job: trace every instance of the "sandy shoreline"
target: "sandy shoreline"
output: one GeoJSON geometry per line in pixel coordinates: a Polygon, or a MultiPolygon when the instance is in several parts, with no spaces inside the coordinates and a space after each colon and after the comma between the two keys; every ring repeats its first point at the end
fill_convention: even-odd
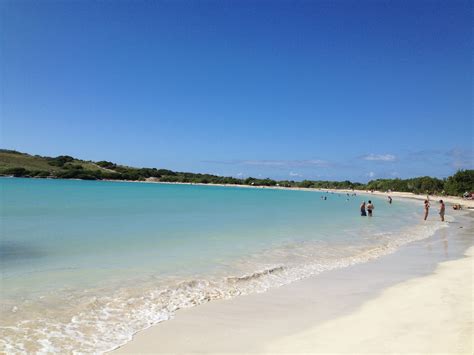
{"type": "Polygon", "coordinates": [[[472,284],[474,253],[472,237],[473,227],[472,214],[463,213],[459,218],[462,222],[454,222],[450,228],[443,228],[427,240],[414,242],[402,248],[394,254],[363,264],[328,272],[262,293],[211,302],[200,306],[178,312],[175,319],[159,324],[137,334],[132,341],[114,351],[118,353],[213,353],[348,353],[361,352],[460,353],[472,353],[473,315],[473,303],[472,284]]]}
{"type": "Polygon", "coordinates": [[[311,352],[316,348],[318,352],[329,353],[402,353],[406,352],[419,353],[472,354],[474,350],[473,345],[473,317],[474,301],[472,285],[474,249],[472,246],[466,253],[465,258],[441,263],[432,275],[410,280],[384,290],[380,296],[367,302],[358,310],[346,316],[339,317],[299,333],[279,339],[265,347],[265,352],[271,353],[282,352],[311,352]],[[345,335],[341,341],[341,334],[345,335]]]}

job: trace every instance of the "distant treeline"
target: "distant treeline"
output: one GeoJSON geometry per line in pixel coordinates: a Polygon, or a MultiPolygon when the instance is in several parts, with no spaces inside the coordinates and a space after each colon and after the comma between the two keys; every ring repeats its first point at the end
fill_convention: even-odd
{"type": "MultiPolygon", "coordinates": [[[[20,177],[30,177],[96,180],[123,180],[138,181],[153,180],[163,182],[196,183],[205,184],[228,184],[258,186],[269,186],[335,189],[351,189],[385,191],[397,191],[404,192],[455,195],[461,195],[466,192],[474,192],[474,170],[460,170],[452,176],[445,179],[440,179],[426,176],[408,179],[379,179],[370,181],[366,184],[348,181],[319,181],[307,180],[299,181],[287,180],[279,181],[268,178],[264,179],[250,178],[243,179],[205,174],[182,172],[175,172],[167,169],[145,168],[136,168],[119,165],[108,161],[88,162],[76,159],[70,156],[59,156],[54,158],[37,156],[31,156],[27,154],[9,150],[0,150],[0,153],[18,154],[42,160],[52,169],[33,169],[22,166],[8,167],[0,170],[0,175],[20,177]]],[[[0,154],[0,163],[2,158],[0,154]]]]}

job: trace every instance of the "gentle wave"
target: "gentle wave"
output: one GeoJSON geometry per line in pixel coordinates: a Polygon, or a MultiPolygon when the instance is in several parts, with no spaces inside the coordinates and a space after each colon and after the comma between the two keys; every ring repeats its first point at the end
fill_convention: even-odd
{"type": "Polygon", "coordinates": [[[227,277],[226,280],[228,282],[243,282],[251,280],[259,279],[262,277],[275,273],[279,271],[282,271],[286,268],[283,266],[277,266],[261,271],[255,272],[249,275],[246,275],[238,277],[227,277]]]}
{"type": "MultiPolygon", "coordinates": [[[[339,252],[333,252],[333,258],[314,257],[321,254],[321,246],[306,243],[290,247],[291,252],[276,249],[269,252],[264,260],[278,260],[281,255],[291,253],[296,259],[284,265],[267,265],[259,270],[238,276],[229,276],[211,280],[201,279],[180,281],[165,287],[153,284],[118,290],[110,296],[91,296],[86,292],[81,295],[71,295],[64,318],[57,318],[57,314],[41,311],[36,319],[17,321],[14,325],[0,327],[0,351],[7,353],[53,352],[58,353],[103,353],[116,348],[130,341],[134,334],[155,324],[172,318],[177,310],[196,306],[213,300],[230,298],[240,295],[263,292],[273,287],[277,287],[327,271],[366,262],[394,252],[405,244],[430,237],[437,229],[446,226],[443,223],[417,225],[394,234],[378,235],[382,244],[349,249],[345,249],[341,246],[339,252]],[[341,257],[334,257],[338,253],[341,257]]],[[[14,314],[23,306],[27,311],[29,305],[25,304],[11,309],[11,318],[15,319],[14,314]]]]}

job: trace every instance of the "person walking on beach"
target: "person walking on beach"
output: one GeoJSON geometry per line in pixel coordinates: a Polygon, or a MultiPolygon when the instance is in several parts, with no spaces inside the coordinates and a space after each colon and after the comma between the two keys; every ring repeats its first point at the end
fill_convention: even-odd
{"type": "Polygon", "coordinates": [[[361,217],[362,216],[367,216],[366,211],[366,204],[364,200],[363,202],[360,206],[361,217]]]}
{"type": "Polygon", "coordinates": [[[445,210],[445,205],[443,201],[444,200],[439,200],[440,205],[439,214],[442,222],[444,222],[445,210]]]}
{"type": "Polygon", "coordinates": [[[367,210],[369,218],[370,217],[372,217],[372,213],[374,209],[374,205],[372,204],[371,200],[369,200],[367,206],[367,210]]]}
{"type": "Polygon", "coordinates": [[[430,209],[429,201],[426,199],[424,202],[424,212],[425,212],[424,216],[424,220],[426,221],[429,213],[429,207],[430,209]]]}

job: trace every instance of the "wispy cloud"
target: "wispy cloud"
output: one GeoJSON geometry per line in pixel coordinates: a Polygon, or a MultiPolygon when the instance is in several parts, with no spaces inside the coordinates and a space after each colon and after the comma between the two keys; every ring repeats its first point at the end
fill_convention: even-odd
{"type": "Polygon", "coordinates": [[[221,161],[217,160],[205,161],[203,162],[217,164],[242,165],[252,166],[271,167],[281,168],[296,167],[304,167],[302,168],[311,167],[327,167],[331,164],[328,161],[316,159],[311,159],[307,160],[227,160],[221,161]]]}
{"type": "Polygon", "coordinates": [[[375,175],[376,174],[372,171],[369,172],[365,175],[370,178],[373,178],[375,175]]]}
{"type": "Polygon", "coordinates": [[[372,154],[368,154],[361,157],[363,160],[372,161],[383,161],[385,162],[394,161],[396,160],[396,156],[391,154],[376,154],[370,153],[372,154]]]}
{"type": "Polygon", "coordinates": [[[449,166],[455,169],[470,169],[474,167],[474,153],[471,149],[453,148],[448,150],[425,150],[409,152],[406,156],[405,160],[408,160],[416,162],[428,162],[440,165],[449,166]]]}
{"type": "Polygon", "coordinates": [[[313,166],[318,167],[325,167],[329,165],[328,161],[313,159],[315,160],[246,160],[242,161],[242,164],[247,165],[267,166],[282,167],[309,167],[313,166]]]}
{"type": "Polygon", "coordinates": [[[302,177],[302,175],[296,172],[291,172],[290,171],[289,176],[294,177],[302,177]]]}
{"type": "Polygon", "coordinates": [[[468,169],[474,167],[474,151],[470,150],[454,148],[446,152],[446,154],[450,160],[450,164],[456,169],[468,169]]]}
{"type": "Polygon", "coordinates": [[[430,149],[425,149],[427,150],[412,151],[407,154],[406,153],[405,159],[417,161],[424,161],[427,159],[431,159],[435,157],[439,158],[439,155],[444,153],[440,150],[430,149]]]}

